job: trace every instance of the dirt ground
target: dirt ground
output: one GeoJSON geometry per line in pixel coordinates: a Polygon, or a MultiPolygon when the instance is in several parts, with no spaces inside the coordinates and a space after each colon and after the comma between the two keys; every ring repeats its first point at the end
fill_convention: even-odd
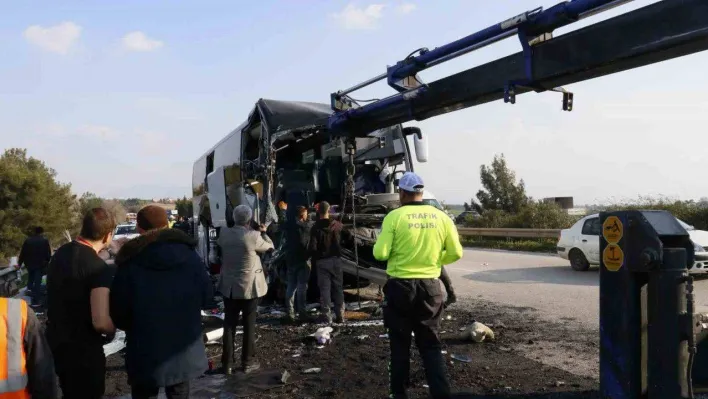
{"type": "MultiPolygon", "coordinates": [[[[568,323],[549,323],[541,321],[532,309],[506,307],[478,300],[469,300],[455,305],[448,310],[442,326],[444,347],[451,384],[461,398],[596,398],[598,385],[596,371],[574,363],[587,363],[587,359],[597,359],[597,336],[592,332],[577,330],[568,323]],[[459,329],[471,324],[474,319],[492,327],[496,335],[495,342],[473,343],[459,340],[459,329]],[[467,357],[468,362],[452,359],[459,356],[467,357]],[[548,344],[562,342],[561,349],[548,344]]],[[[286,385],[275,384],[275,388],[252,395],[231,395],[219,397],[300,398],[317,398],[336,397],[373,399],[386,397],[389,349],[383,326],[336,326],[333,341],[320,349],[306,337],[319,327],[315,325],[281,325],[279,315],[272,313],[275,308],[265,306],[259,319],[257,354],[263,370],[271,370],[279,376],[285,369],[291,374],[290,383],[286,385]],[[319,374],[306,374],[302,372],[310,368],[322,368],[319,374]]],[[[108,373],[106,383],[106,397],[119,397],[129,394],[124,367],[123,354],[119,353],[108,357],[108,373]]],[[[414,347],[412,353],[410,398],[426,398],[427,394],[421,360],[414,347]]],[[[207,346],[208,354],[215,366],[219,366],[221,349],[219,344],[207,346]]],[[[229,391],[227,380],[221,389],[229,391]]],[[[203,378],[205,384],[209,380],[212,376],[203,378]]],[[[239,384],[231,380],[232,387],[239,384]]]]}

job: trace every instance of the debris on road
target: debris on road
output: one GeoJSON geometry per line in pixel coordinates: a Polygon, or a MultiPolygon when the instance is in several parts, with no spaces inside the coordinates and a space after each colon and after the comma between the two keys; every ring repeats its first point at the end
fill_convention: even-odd
{"type": "Polygon", "coordinates": [[[376,302],[374,301],[362,301],[360,306],[358,302],[354,302],[345,304],[345,309],[349,311],[355,311],[370,308],[378,307],[380,305],[376,302]]]}
{"type": "MultiPolygon", "coordinates": [[[[328,326],[311,324],[283,325],[278,317],[269,313],[275,306],[266,306],[257,320],[258,343],[255,351],[264,372],[246,375],[239,373],[227,377],[222,374],[211,374],[194,381],[193,396],[228,399],[242,397],[258,397],[264,399],[284,399],[334,397],[373,398],[385,391],[388,383],[387,370],[390,355],[389,340],[376,337],[388,338],[382,320],[376,319],[331,326],[330,338],[336,345],[318,345],[314,335],[318,329],[328,326]],[[289,374],[285,384],[281,381],[285,369],[289,374]],[[322,369],[318,373],[304,371],[316,368],[322,369]]],[[[442,353],[446,360],[451,385],[456,389],[470,390],[478,397],[496,395],[503,398],[505,386],[512,386],[515,397],[525,397],[541,392],[567,394],[574,399],[588,399],[597,397],[584,393],[596,389],[597,381],[591,378],[570,374],[558,368],[542,364],[518,350],[505,351],[501,348],[536,348],[525,345],[529,339],[535,339],[540,333],[552,340],[563,340],[570,336],[585,340],[585,335],[569,334],[565,324],[541,323],[527,314],[520,318],[519,313],[512,308],[476,302],[464,310],[449,311],[453,320],[445,321],[448,334],[444,335],[442,353]],[[494,320],[494,325],[505,323],[510,327],[494,331],[495,339],[482,345],[470,345],[469,341],[460,339],[459,327],[467,327],[475,320],[494,320]],[[561,386],[556,387],[556,382],[566,382],[561,386]]],[[[125,356],[107,356],[106,398],[129,397],[130,389],[124,367],[125,356]]],[[[425,397],[428,392],[421,360],[412,346],[410,397],[425,397]]],[[[211,359],[212,368],[220,368],[221,345],[208,345],[207,357],[211,359]]],[[[210,315],[205,320],[204,333],[213,331],[221,320],[210,315]]],[[[596,351],[598,347],[587,344],[587,348],[596,351]]],[[[574,346],[575,351],[586,348],[574,346]]]]}
{"type": "Polygon", "coordinates": [[[110,343],[103,345],[104,355],[107,357],[119,352],[124,349],[126,345],[125,340],[126,336],[124,331],[120,330],[117,330],[114,339],[110,343]]]}
{"type": "Polygon", "coordinates": [[[317,374],[321,372],[321,368],[310,368],[308,369],[303,370],[304,375],[305,374],[317,374]]]}
{"type": "Polygon", "coordinates": [[[310,336],[315,338],[316,342],[320,345],[324,345],[330,342],[331,340],[331,333],[333,332],[333,328],[331,327],[321,327],[323,328],[318,328],[318,329],[315,333],[310,335],[310,336]]]}
{"type": "Polygon", "coordinates": [[[485,340],[489,341],[494,340],[495,336],[493,331],[487,326],[479,322],[474,321],[471,325],[462,329],[462,338],[468,340],[479,343],[485,341],[485,340]]]}
{"type": "Polygon", "coordinates": [[[455,360],[457,360],[461,362],[469,363],[473,361],[472,360],[469,356],[454,354],[453,353],[450,357],[455,360]]]}

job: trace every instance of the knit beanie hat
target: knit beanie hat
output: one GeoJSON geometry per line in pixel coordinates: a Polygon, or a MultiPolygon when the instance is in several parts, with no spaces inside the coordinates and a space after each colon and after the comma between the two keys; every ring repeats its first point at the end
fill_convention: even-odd
{"type": "Polygon", "coordinates": [[[169,225],[166,211],[161,207],[154,205],[147,205],[141,209],[137,214],[137,224],[139,228],[146,231],[161,228],[165,228],[169,225]]]}

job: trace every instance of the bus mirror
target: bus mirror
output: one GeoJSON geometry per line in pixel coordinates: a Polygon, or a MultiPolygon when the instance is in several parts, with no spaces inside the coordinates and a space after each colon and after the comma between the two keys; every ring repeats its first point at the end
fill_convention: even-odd
{"type": "Polygon", "coordinates": [[[422,134],[419,129],[419,132],[414,135],[414,144],[416,156],[418,162],[423,163],[427,162],[428,158],[428,150],[427,139],[422,134]]]}

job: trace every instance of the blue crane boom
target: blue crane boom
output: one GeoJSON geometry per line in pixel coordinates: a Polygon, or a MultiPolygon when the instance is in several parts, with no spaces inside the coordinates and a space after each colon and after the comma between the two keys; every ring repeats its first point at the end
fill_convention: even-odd
{"type": "Polygon", "coordinates": [[[570,0],[546,9],[538,8],[521,14],[468,36],[432,50],[420,49],[388,68],[385,73],[344,90],[331,94],[331,105],[335,113],[329,118],[328,126],[332,136],[363,136],[374,130],[400,123],[424,119],[503,98],[506,103],[515,103],[516,95],[528,92],[559,91],[563,93],[563,110],[572,111],[573,94],[563,90],[560,86],[640,67],[708,49],[708,0],[663,0],[647,6],[554,38],[552,33],[555,29],[571,24],[589,16],[626,3],[632,0],[570,0]],[[515,35],[520,39],[522,51],[439,80],[426,84],[418,76],[418,72],[515,35]],[[361,106],[349,95],[355,91],[385,79],[399,93],[361,106]]]}

